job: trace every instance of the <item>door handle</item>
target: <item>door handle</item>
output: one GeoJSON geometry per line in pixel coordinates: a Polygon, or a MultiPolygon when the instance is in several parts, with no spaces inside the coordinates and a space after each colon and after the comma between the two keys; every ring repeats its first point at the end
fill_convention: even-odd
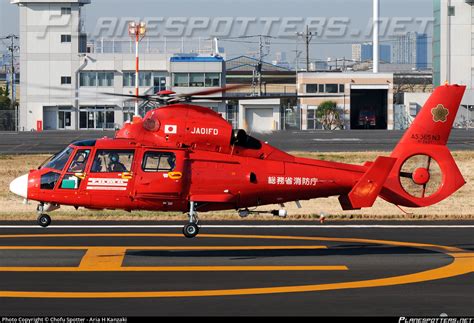
{"type": "Polygon", "coordinates": [[[182,173],[180,172],[169,172],[168,175],[169,178],[173,180],[180,180],[182,177],[182,173]]]}
{"type": "Polygon", "coordinates": [[[131,172],[124,172],[119,175],[119,177],[120,175],[122,179],[132,179],[133,175],[133,173],[131,172]]]}

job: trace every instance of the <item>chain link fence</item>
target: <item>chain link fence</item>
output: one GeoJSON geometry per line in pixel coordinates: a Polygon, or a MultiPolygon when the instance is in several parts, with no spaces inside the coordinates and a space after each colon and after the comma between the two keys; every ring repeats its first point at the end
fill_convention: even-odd
{"type": "Polygon", "coordinates": [[[0,132],[16,132],[18,129],[18,115],[17,110],[0,110],[0,132]]]}

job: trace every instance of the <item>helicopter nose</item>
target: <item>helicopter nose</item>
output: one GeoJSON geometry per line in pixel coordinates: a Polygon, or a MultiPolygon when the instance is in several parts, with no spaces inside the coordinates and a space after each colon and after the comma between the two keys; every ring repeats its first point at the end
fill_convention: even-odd
{"type": "Polygon", "coordinates": [[[17,178],[10,183],[10,191],[16,195],[21,196],[19,197],[27,198],[28,186],[28,174],[17,178]]]}

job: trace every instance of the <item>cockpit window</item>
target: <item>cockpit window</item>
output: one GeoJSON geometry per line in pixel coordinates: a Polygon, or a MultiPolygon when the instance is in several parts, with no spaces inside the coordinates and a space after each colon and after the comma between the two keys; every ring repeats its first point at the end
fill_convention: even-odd
{"type": "Polygon", "coordinates": [[[134,154],[133,150],[128,151],[120,150],[99,150],[96,154],[91,170],[92,173],[118,173],[129,172],[131,171],[134,154]]]}
{"type": "Polygon", "coordinates": [[[61,171],[65,166],[71,155],[73,151],[73,148],[69,147],[67,148],[61,152],[53,156],[50,161],[45,164],[42,168],[49,168],[61,171]]]}
{"type": "Polygon", "coordinates": [[[80,173],[84,172],[89,158],[90,152],[90,150],[78,150],[68,170],[69,173],[80,173]]]}

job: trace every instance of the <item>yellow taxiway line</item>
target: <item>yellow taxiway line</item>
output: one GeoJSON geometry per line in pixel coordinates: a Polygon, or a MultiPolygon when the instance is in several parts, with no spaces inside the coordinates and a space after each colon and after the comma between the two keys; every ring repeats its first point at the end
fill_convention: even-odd
{"type": "MultiPolygon", "coordinates": [[[[0,291],[0,297],[31,298],[53,298],[64,299],[85,298],[89,299],[100,298],[156,298],[230,296],[275,294],[282,293],[312,292],[333,290],[363,288],[381,287],[424,282],[453,277],[474,272],[474,253],[460,248],[429,244],[355,238],[337,238],[315,237],[244,235],[203,234],[199,238],[257,239],[291,240],[329,242],[343,242],[369,244],[377,244],[401,247],[419,248],[443,253],[453,258],[450,264],[437,268],[415,273],[392,277],[348,282],[341,282],[322,284],[252,288],[204,290],[158,291],[127,291],[105,292],[82,292],[78,291],[70,292],[20,291],[0,291]]],[[[181,238],[181,235],[171,234],[49,234],[43,235],[18,235],[0,236],[0,238],[44,238],[51,237],[58,238],[81,237],[166,237],[181,238]]]]}

